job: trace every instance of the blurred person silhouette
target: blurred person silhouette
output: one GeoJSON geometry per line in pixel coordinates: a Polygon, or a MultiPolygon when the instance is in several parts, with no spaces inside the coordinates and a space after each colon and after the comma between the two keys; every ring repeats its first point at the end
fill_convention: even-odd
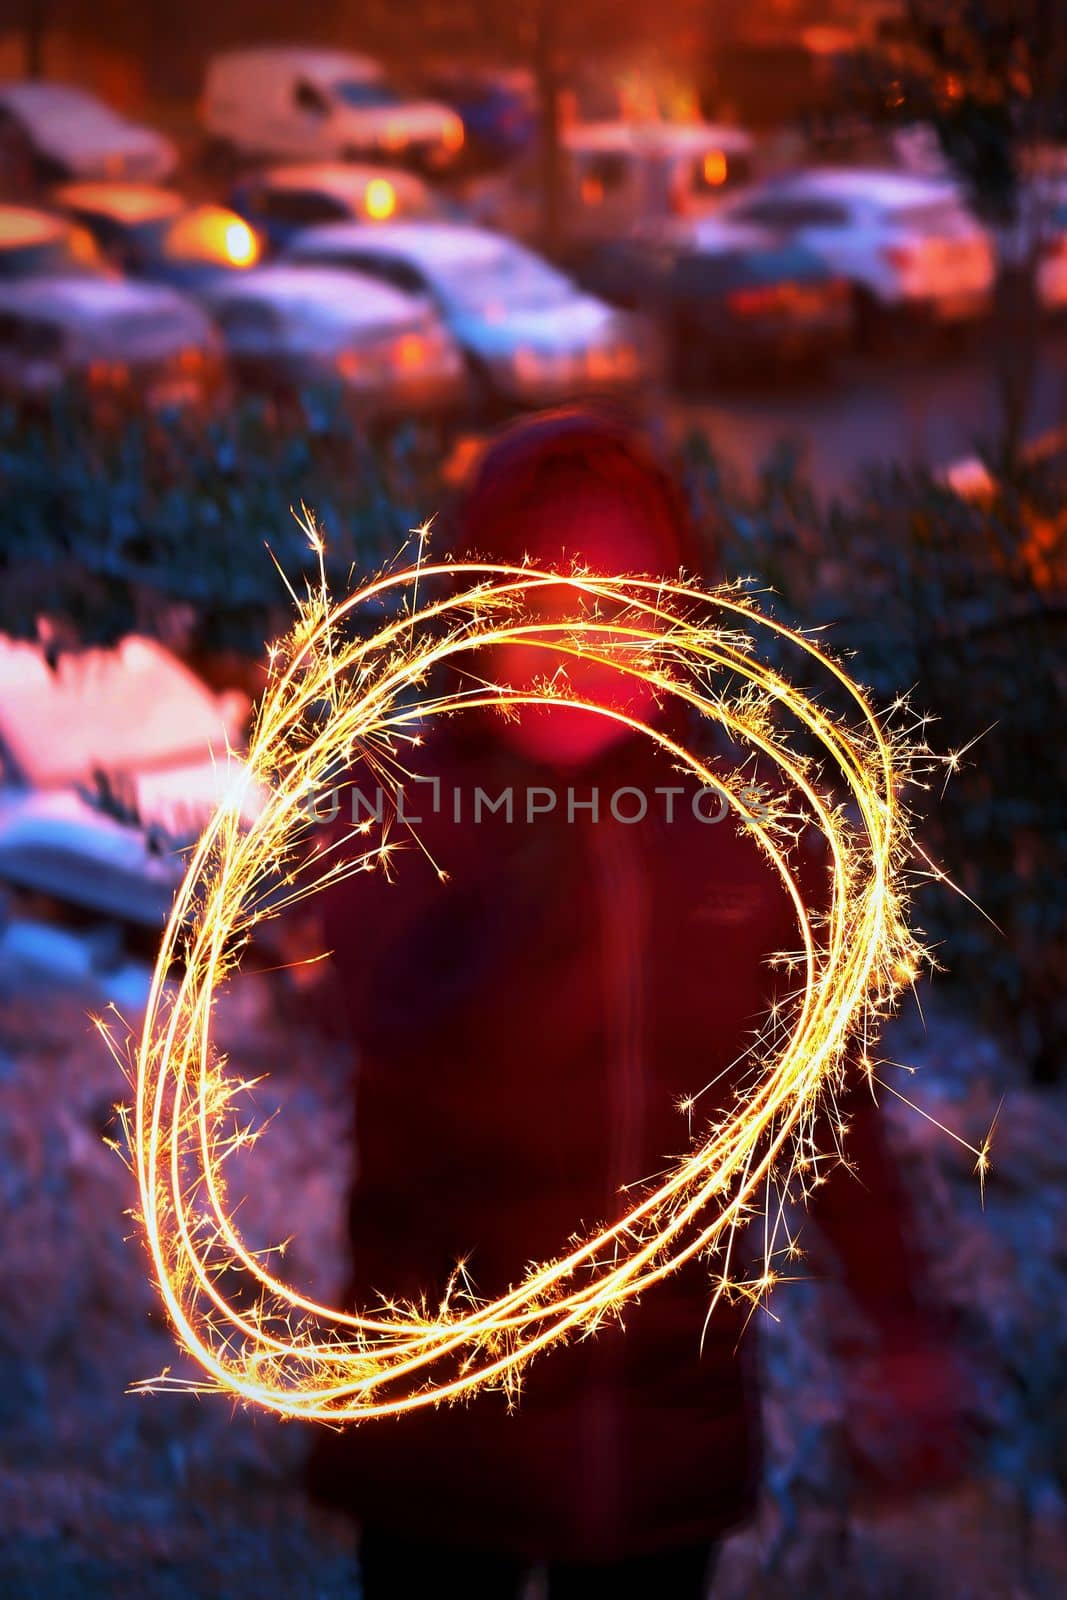
{"type": "MultiPolygon", "coordinates": [[[[618,1216],[621,1188],[659,1172],[691,1142],[677,1103],[742,1056],[781,982],[768,958],[798,944],[794,915],[776,874],[752,839],[727,819],[710,826],[680,799],[670,821],[658,790],[683,782],[650,740],[581,708],[527,707],[515,718],[468,712],[429,732],[424,753],[443,796],[513,790],[516,809],[455,823],[455,805],[405,802],[428,854],[449,872],[445,884],[416,849],[390,881],[363,873],[326,895],[326,937],[355,1046],[356,1176],[351,1196],[352,1302],[368,1308],[378,1295],[435,1303],[461,1258],[480,1296],[501,1295],[529,1263],[557,1256],[570,1239],[618,1216]],[[522,797],[534,790],[541,810],[528,823],[522,797]]],[[[516,1407],[494,1392],[316,1437],[312,1492],[359,1520],[365,1600],[448,1588],[466,1596],[517,1596],[529,1567],[545,1566],[551,1599],[706,1594],[719,1544],[755,1508],[762,1458],[750,1304],[720,1302],[704,1327],[711,1290],[708,1264],[691,1261],[593,1336],[551,1348],[531,1362],[516,1407]]],[[[642,440],[616,420],[569,412],[513,427],[490,446],[457,512],[457,552],[505,561],[671,576],[699,568],[695,537],[676,487],[642,440]]],[[[817,1190],[813,1208],[854,1296],[879,1331],[873,1398],[889,1398],[897,1424],[894,1470],[916,1480],[936,1472],[947,1449],[952,1379],[921,1298],[922,1266],[868,1090],[849,1096],[848,1161],[817,1190]]],[[[491,675],[520,685],[547,671],[543,651],[500,650],[491,675]]],[[[629,681],[615,699],[636,716],[669,717],[629,681]]],[[[608,693],[602,667],[569,668],[577,690],[608,693]]]]}

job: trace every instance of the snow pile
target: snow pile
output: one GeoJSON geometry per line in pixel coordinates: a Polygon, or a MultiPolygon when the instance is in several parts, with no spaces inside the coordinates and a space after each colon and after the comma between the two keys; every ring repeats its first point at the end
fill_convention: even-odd
{"type": "MultiPolygon", "coordinates": [[[[307,1505],[299,1483],[308,1430],[236,1409],[223,1398],[130,1397],[126,1386],[178,1363],[128,1217],[133,1180],[101,1140],[124,1083],[72,991],[11,984],[11,968],[0,980],[0,1481],[0,1594],[78,1599],[337,1600],[358,1592],[354,1534],[307,1505]]],[[[1067,1467],[1067,1094],[1030,1088],[987,1040],[935,1008],[927,1031],[897,1023],[887,1053],[923,1067],[904,1087],[929,1114],[980,1144],[1003,1097],[984,1214],[968,1152],[903,1105],[886,1112],[909,1186],[918,1198],[940,1295],[954,1325],[970,1377],[968,1412],[975,1453],[965,1483],[893,1504],[860,1499],[851,1480],[841,1373],[827,1343],[862,1345],[863,1331],[837,1292],[808,1282],[782,1288],[763,1324],[769,1449],[765,1501],[759,1524],[729,1542],[716,1581],[713,1599],[866,1600],[1049,1600],[1067,1593],[1064,1493],[1067,1467]]],[[[249,972],[219,1004],[217,1036],[238,1070],[270,1075],[256,1092],[258,1114],[281,1113],[230,1185],[249,1194],[241,1223],[254,1246],[292,1237],[284,1268],[291,1280],[324,1298],[336,1294],[344,1272],[342,1214],[350,1164],[346,1051],[292,1012],[275,978],[249,972]]]]}

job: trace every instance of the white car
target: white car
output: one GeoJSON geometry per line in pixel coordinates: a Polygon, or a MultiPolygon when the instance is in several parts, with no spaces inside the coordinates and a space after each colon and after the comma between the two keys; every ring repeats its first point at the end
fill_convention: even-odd
{"type": "MultiPolygon", "coordinates": [[[[232,804],[247,822],[256,816],[260,802],[235,751],[241,743],[248,712],[248,698],[236,691],[214,694],[159,642],[131,635],[114,648],[64,651],[51,663],[39,645],[0,637],[0,791],[7,800],[24,793],[73,795],[81,801],[99,798],[116,819],[158,828],[174,839],[194,839],[220,803],[232,804]]],[[[77,807],[56,801],[60,814],[76,821],[77,807]]]]}
{"type": "MultiPolygon", "coordinates": [[[[113,1005],[126,1020],[143,1011],[149,999],[153,969],[151,963],[128,953],[122,929],[107,913],[107,920],[85,927],[83,907],[72,928],[57,922],[0,910],[0,972],[4,988],[10,993],[24,994],[32,990],[62,990],[65,996],[75,993],[98,1008],[113,1005]]],[[[159,921],[151,929],[158,936],[159,921]]]]}
{"type": "Polygon", "coordinates": [[[873,169],[812,169],[766,183],[724,204],[724,218],[774,229],[820,256],[834,272],[848,279],[856,291],[861,322],[868,327],[879,318],[916,315],[946,324],[977,319],[989,310],[995,275],[995,260],[991,237],[967,212],[957,189],[948,183],[873,169]]]}
{"type": "Polygon", "coordinates": [[[83,89],[65,84],[37,80],[0,83],[0,141],[6,160],[31,168],[36,181],[49,182],[83,178],[132,179],[155,182],[168,178],[177,167],[178,153],[173,142],[155,130],[129,120],[83,89]]]}
{"type": "Polygon", "coordinates": [[[300,234],[286,255],[292,262],[344,268],[374,278],[439,311],[465,353],[486,405],[541,406],[598,392],[634,389],[646,374],[645,350],[635,320],[588,294],[534,253],[495,233],[473,227],[447,224],[395,223],[371,228],[347,224],[329,225],[300,234]]]}
{"type": "Polygon", "coordinates": [[[106,277],[36,276],[13,282],[0,282],[0,392],[19,403],[32,406],[77,389],[97,412],[206,406],[216,399],[223,382],[220,342],[210,322],[196,305],[169,287],[106,277]]]}
{"type": "Polygon", "coordinates": [[[342,387],[366,416],[381,417],[445,413],[462,408],[469,395],[465,364],[457,344],[432,306],[416,304],[407,296],[372,279],[355,277],[350,273],[280,263],[214,282],[205,291],[205,299],[222,333],[234,375],[244,386],[285,395],[328,382],[342,387]]]}
{"type": "Polygon", "coordinates": [[[265,46],[224,52],[209,62],[200,109],[201,124],[215,144],[237,155],[300,160],[344,160],[372,156],[436,170],[448,167],[463,147],[463,122],[452,110],[436,102],[408,99],[391,86],[380,63],[348,52],[317,48],[265,46]]]}
{"type": "Polygon", "coordinates": [[[98,810],[88,799],[70,789],[43,791],[0,785],[0,883],[29,894],[42,895],[132,925],[161,929],[185,870],[181,855],[154,841],[151,831],[127,824],[98,810]]]}
{"type": "Polygon", "coordinates": [[[0,284],[37,277],[108,276],[111,269],[92,236],[85,228],[51,212],[24,206],[0,204],[0,284]]]}
{"type": "Polygon", "coordinates": [[[292,163],[256,171],[238,180],[230,194],[231,205],[266,239],[273,250],[281,249],[299,232],[310,226],[345,220],[375,223],[392,220],[422,220],[454,218],[459,210],[415,173],[375,163],[322,162],[304,164],[292,163]]]}
{"type": "MultiPolygon", "coordinates": [[[[697,218],[717,209],[723,199],[752,178],[753,138],[740,128],[710,124],[659,123],[646,125],[618,121],[575,125],[562,133],[562,228],[567,245],[616,237],[638,226],[647,226],[678,217],[697,218]]],[[[471,185],[467,195],[468,207],[478,221],[528,241],[537,239],[541,225],[543,176],[536,152],[511,171],[471,185]]]]}

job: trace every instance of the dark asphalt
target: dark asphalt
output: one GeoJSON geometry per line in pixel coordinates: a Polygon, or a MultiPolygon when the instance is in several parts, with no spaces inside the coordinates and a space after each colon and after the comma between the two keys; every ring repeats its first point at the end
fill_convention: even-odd
{"type": "MultiPolygon", "coordinates": [[[[707,430],[719,453],[747,481],[780,441],[789,440],[801,450],[811,481],[822,496],[844,498],[866,465],[896,462],[941,467],[996,440],[999,410],[993,364],[986,338],[975,333],[963,351],[945,347],[853,361],[815,383],[792,380],[669,403],[671,431],[678,435],[694,425],[707,430]]],[[[1035,377],[1027,435],[1034,436],[1067,423],[1067,330],[1061,326],[1046,332],[1035,377]]]]}

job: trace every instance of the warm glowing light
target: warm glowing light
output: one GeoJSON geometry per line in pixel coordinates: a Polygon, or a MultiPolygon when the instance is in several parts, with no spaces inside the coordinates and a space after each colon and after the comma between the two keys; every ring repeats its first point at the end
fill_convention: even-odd
{"type": "Polygon", "coordinates": [[[396,209],[396,194],[392,183],[383,178],[374,178],[367,185],[364,197],[364,207],[366,215],[371,219],[377,221],[386,220],[393,215],[396,209]]]}
{"type": "Polygon", "coordinates": [[[712,150],[705,153],[703,160],[703,176],[706,183],[710,186],[717,187],[725,183],[727,176],[727,162],[725,154],[720,150],[712,150]]]}
{"type": "Polygon", "coordinates": [[[240,268],[254,265],[260,254],[258,237],[247,223],[233,212],[223,207],[208,204],[190,208],[179,216],[166,233],[166,254],[173,259],[180,260],[217,262],[240,268]]]}
{"type": "Polygon", "coordinates": [[[446,122],[443,131],[443,144],[447,151],[454,153],[462,148],[465,140],[465,132],[462,120],[456,116],[446,122]]]}
{"type": "Polygon", "coordinates": [[[395,363],[400,369],[409,372],[421,369],[426,359],[426,342],[422,336],[414,333],[409,333],[401,336],[397,341],[395,347],[395,363]]]}
{"type": "Polygon", "coordinates": [[[232,264],[237,267],[246,267],[252,265],[257,260],[258,250],[257,242],[253,232],[245,222],[235,218],[226,225],[225,234],[225,253],[232,264]]]}
{"type": "MultiPolygon", "coordinates": [[[[164,1376],[143,1385],[221,1389],[284,1415],[344,1422],[413,1409],[491,1386],[515,1395],[525,1363],[554,1341],[591,1332],[690,1258],[708,1262],[712,1300],[741,1293],[758,1304],[775,1280],[775,1261],[796,1251],[782,1223],[785,1195],[807,1196],[841,1155],[836,1096],[854,1081],[873,1080],[876,1027],[916,978],[924,956],[906,921],[912,841],[906,795],[933,765],[917,719],[906,731],[880,719],[848,675],[812,641],[761,613],[746,588],[474,562],[428,563],[424,527],[413,567],[385,571],[339,604],[322,585],[301,602],[294,631],[270,651],[270,676],[250,742],[246,769],[267,800],[246,832],[233,805],[220,810],[198,843],[163,939],[135,1065],[135,1102],[127,1127],[151,1266],[178,1340],[202,1370],[196,1381],[164,1376]],[[416,843],[387,820],[351,829],[342,854],[313,829],[305,799],[352,768],[384,784],[402,782],[404,751],[452,714],[487,707],[508,715],[530,703],[577,706],[644,735],[701,785],[715,784],[782,880],[796,914],[797,944],[780,959],[791,981],[732,1080],[740,1091],[726,1111],[702,1116],[701,1077],[680,1101],[679,1158],[664,1174],[629,1185],[616,1216],[585,1238],[560,1239],[556,1258],[532,1265],[516,1260],[513,1286],[496,1301],[479,1300],[460,1263],[441,1303],[378,1304],[344,1313],[299,1294],[276,1275],[274,1261],[244,1244],[226,1185],[228,1155],[255,1139],[239,1109],[250,1081],[215,1052],[210,1032],[216,997],[257,925],[318,888],[363,871],[396,871],[398,850],[416,843]],[[636,703],[680,704],[725,733],[741,764],[728,774],[708,764],[706,737],[688,742],[628,710],[634,697],[597,701],[571,688],[559,661],[606,666],[647,691],[636,703]],[[816,912],[806,904],[795,871],[802,833],[815,828],[826,842],[829,908],[816,912]],[[507,644],[544,651],[546,678],[521,688],[488,678],[507,644]],[[741,1282],[733,1251],[736,1229],[757,1214],[764,1218],[765,1260],[755,1279],[741,1282]],[[831,713],[822,694],[796,689],[776,663],[793,651],[852,708],[848,716],[831,713]],[[751,758],[777,765],[781,795],[752,808],[751,758]]],[[[322,566],[322,538],[309,521],[307,531],[322,566]]]]}

